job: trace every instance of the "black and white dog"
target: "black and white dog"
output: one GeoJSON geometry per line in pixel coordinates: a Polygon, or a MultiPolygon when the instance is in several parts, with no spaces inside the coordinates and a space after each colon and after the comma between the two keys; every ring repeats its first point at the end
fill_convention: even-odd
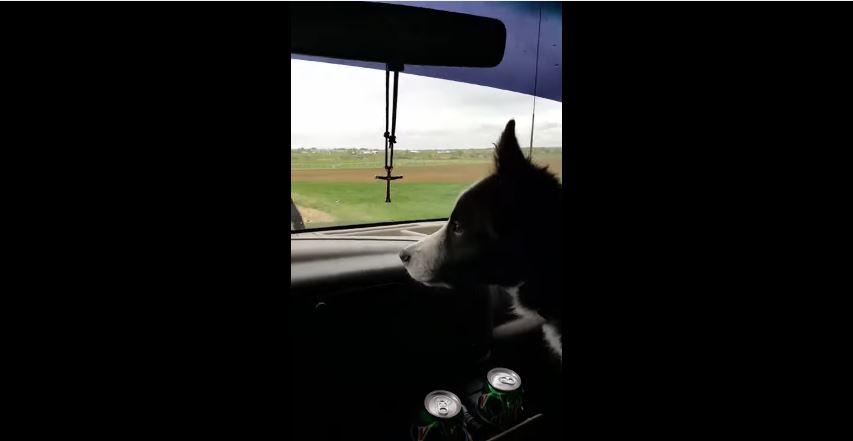
{"type": "Polygon", "coordinates": [[[475,184],[460,195],[447,223],[435,233],[401,251],[400,257],[412,278],[427,285],[450,287],[474,284],[496,285],[505,289],[512,295],[517,312],[522,316],[538,315],[546,320],[542,330],[549,345],[562,360],[562,326],[560,297],[563,289],[561,260],[562,202],[562,187],[560,181],[544,167],[538,167],[525,158],[516,137],[514,120],[510,120],[496,145],[494,173],[475,184]]]}

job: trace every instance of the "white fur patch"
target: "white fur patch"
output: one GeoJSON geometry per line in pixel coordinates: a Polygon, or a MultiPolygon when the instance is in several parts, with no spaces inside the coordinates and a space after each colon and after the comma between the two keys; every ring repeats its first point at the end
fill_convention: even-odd
{"type": "MultiPolygon", "coordinates": [[[[519,290],[523,284],[523,282],[515,286],[509,287],[503,287],[510,295],[512,299],[514,311],[518,316],[531,319],[544,320],[539,314],[526,308],[520,304],[518,297],[519,290]]],[[[562,363],[562,350],[561,335],[555,326],[549,323],[542,324],[544,337],[548,345],[559,358],[562,363]]]]}
{"type": "Polygon", "coordinates": [[[523,286],[524,282],[517,284],[519,285],[508,287],[501,287],[512,297],[513,310],[518,316],[533,319],[542,319],[542,317],[537,313],[524,307],[519,301],[518,297],[519,289],[523,286]]]}
{"type": "Polygon", "coordinates": [[[439,284],[430,282],[436,278],[436,272],[441,262],[445,257],[444,243],[447,232],[447,223],[443,227],[431,235],[414,244],[407,247],[406,250],[410,255],[410,259],[405,268],[411,277],[416,280],[429,286],[442,286],[447,287],[447,284],[439,284]]]}
{"type": "Polygon", "coordinates": [[[546,322],[542,327],[546,341],[550,347],[559,357],[562,362],[562,349],[561,336],[559,332],[555,326],[546,322]]]}

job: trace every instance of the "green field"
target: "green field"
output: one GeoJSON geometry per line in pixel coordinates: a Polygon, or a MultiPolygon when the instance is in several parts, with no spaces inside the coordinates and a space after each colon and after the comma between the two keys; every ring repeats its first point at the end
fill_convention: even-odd
{"type": "MultiPolygon", "coordinates": [[[[447,217],[461,191],[490,173],[493,149],[477,149],[438,151],[395,151],[394,174],[402,174],[404,178],[391,183],[391,203],[385,203],[385,182],[374,179],[374,175],[383,174],[384,152],[370,153],[363,149],[291,149],[291,197],[301,212],[307,228],[437,218],[447,217]]],[[[562,148],[534,148],[533,153],[534,162],[547,165],[561,177],[562,169],[562,148]]]]}
{"type": "MultiPolygon", "coordinates": [[[[297,149],[291,149],[291,170],[310,169],[374,168],[382,168],[384,164],[384,151],[379,150],[357,149],[297,149]]],[[[410,166],[475,164],[488,162],[492,160],[494,148],[480,148],[478,149],[430,150],[411,151],[407,150],[398,150],[394,152],[394,167],[410,166]]],[[[562,156],[562,148],[534,148],[534,158],[544,160],[556,158],[560,160],[562,156]]],[[[524,149],[526,155],[528,149],[524,149]]]]}

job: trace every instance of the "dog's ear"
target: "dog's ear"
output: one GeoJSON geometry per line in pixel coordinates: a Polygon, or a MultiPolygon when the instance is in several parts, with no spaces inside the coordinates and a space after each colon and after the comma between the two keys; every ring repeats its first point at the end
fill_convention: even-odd
{"type": "Polygon", "coordinates": [[[515,133],[515,121],[510,119],[501,135],[499,142],[495,146],[495,163],[498,173],[512,173],[528,165],[528,161],[524,156],[522,152],[515,133]]]}

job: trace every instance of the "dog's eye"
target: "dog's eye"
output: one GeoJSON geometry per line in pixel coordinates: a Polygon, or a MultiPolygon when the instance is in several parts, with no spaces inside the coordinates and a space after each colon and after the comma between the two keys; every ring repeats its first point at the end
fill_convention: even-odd
{"type": "Polygon", "coordinates": [[[463,229],[461,224],[458,220],[454,220],[452,224],[452,230],[455,234],[459,235],[463,233],[463,229]]]}

